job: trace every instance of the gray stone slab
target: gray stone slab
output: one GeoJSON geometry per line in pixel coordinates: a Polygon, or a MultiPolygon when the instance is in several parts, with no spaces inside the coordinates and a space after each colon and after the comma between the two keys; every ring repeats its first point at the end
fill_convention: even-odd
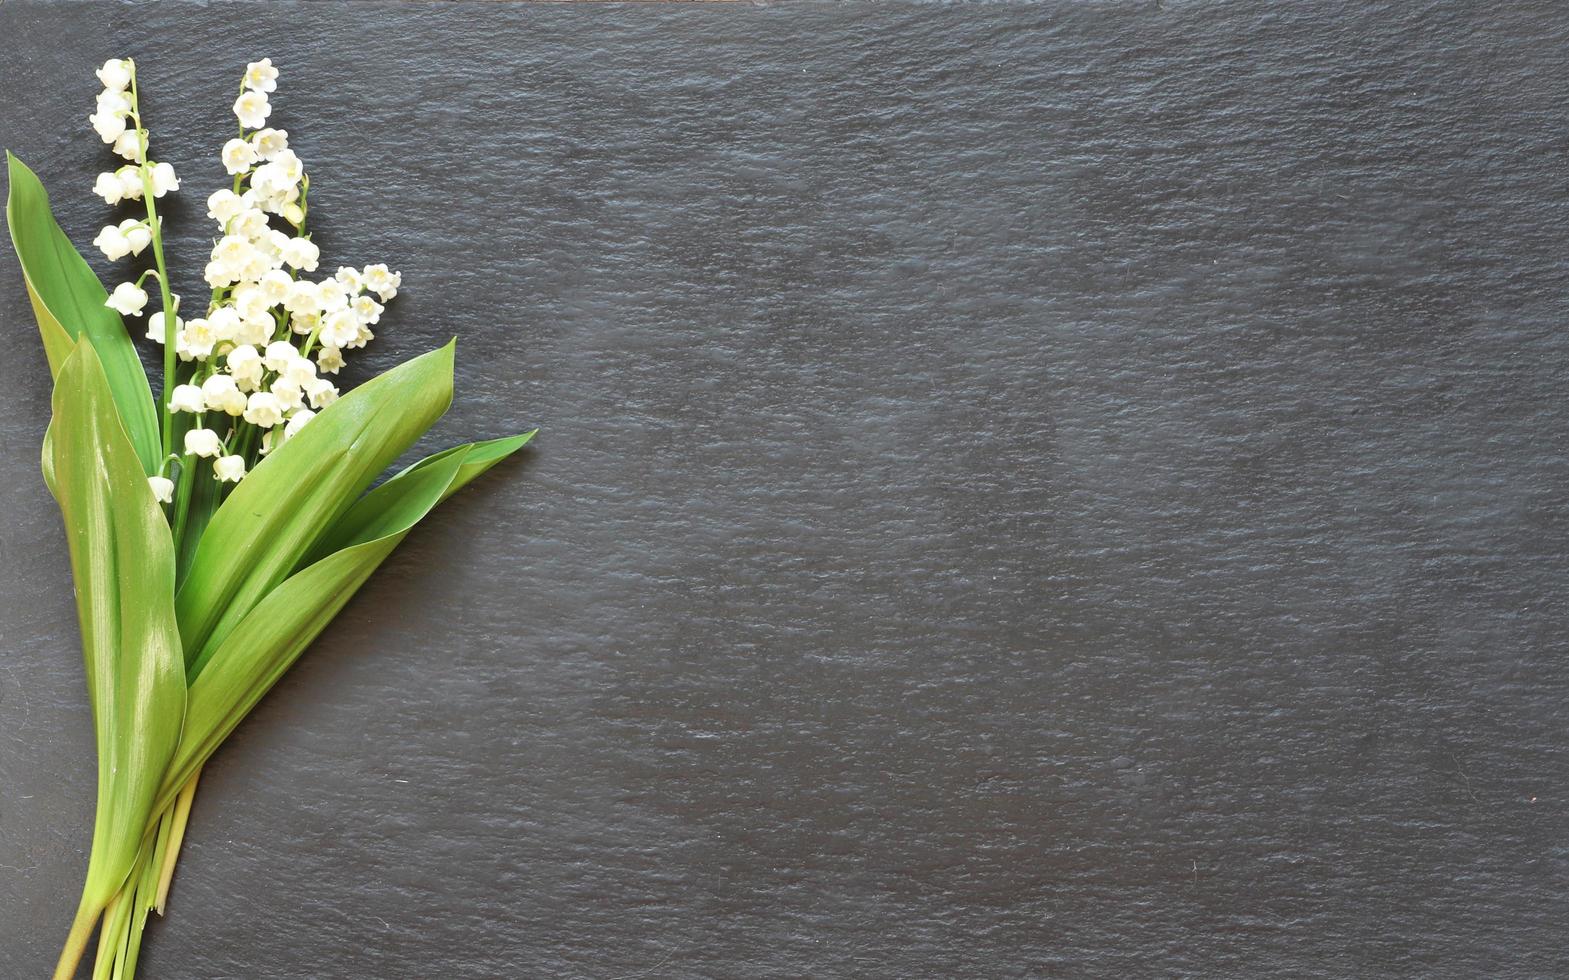
{"type": "MultiPolygon", "coordinates": [[[[238,70],[265,54],[284,69],[276,114],[307,162],[327,262],[390,261],[407,280],[357,378],[459,336],[458,400],[423,448],[541,425],[537,447],[446,506],[410,539],[208,767],[168,916],[147,941],[147,978],[1562,976],[1568,971],[1566,545],[1569,18],[1557,4],[518,5],[81,5],[0,4],[0,141],[39,169],[78,243],[106,218],[88,186],[107,154],[86,129],[99,61],[128,53],[141,63],[156,148],[183,174],[172,253],[193,296],[238,70]]],[[[94,768],[63,537],[37,468],[49,383],[9,245],[0,246],[0,479],[10,515],[0,533],[0,976],[44,976],[71,915],[89,837],[94,768]]]]}

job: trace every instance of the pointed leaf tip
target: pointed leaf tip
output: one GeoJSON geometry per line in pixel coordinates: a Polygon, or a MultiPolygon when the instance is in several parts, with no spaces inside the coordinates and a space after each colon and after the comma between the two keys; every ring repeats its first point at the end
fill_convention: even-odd
{"type": "Polygon", "coordinates": [[[105,305],[108,293],[52,215],[46,190],[34,172],[7,150],[9,182],[6,207],[7,223],[52,373],[57,375],[77,338],[91,337],[122,421],[146,473],[154,473],[161,459],[159,422],[147,378],[121,317],[105,305]]]}
{"type": "Polygon", "coordinates": [[[311,424],[272,453],[238,484],[213,516],[197,546],[176,600],[188,665],[198,662],[267,594],[280,583],[377,476],[447,410],[452,398],[452,354],[449,346],[422,354],[355,388],[326,408],[311,424]]]}

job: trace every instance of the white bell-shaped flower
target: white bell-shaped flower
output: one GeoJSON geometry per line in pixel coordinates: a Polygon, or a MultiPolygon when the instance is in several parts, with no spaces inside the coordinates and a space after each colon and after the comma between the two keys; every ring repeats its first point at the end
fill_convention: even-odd
{"type": "Polygon", "coordinates": [[[243,85],[247,89],[259,92],[268,93],[275,91],[278,71],[272,64],[270,58],[264,58],[259,61],[248,64],[243,78],[243,85]]]}
{"type": "Polygon", "coordinates": [[[166,162],[160,162],[153,165],[149,175],[155,198],[160,198],[170,192],[178,190],[179,186],[179,181],[172,165],[166,162]]]}
{"type": "Polygon", "coordinates": [[[158,476],[149,476],[148,481],[149,486],[158,502],[165,504],[172,503],[175,486],[174,482],[166,477],[158,476]]]}
{"type": "Polygon", "coordinates": [[[129,161],[136,161],[142,152],[140,132],[133,128],[129,128],[124,132],[113,143],[113,150],[116,154],[129,161]]]}
{"type": "Polygon", "coordinates": [[[186,453],[202,457],[215,457],[222,451],[222,442],[215,431],[205,428],[197,428],[186,431],[184,438],[184,446],[186,453]]]}
{"type": "Polygon", "coordinates": [[[263,428],[272,428],[284,419],[284,409],[277,396],[269,392],[255,392],[249,396],[247,406],[243,416],[246,421],[263,428]]]}
{"type": "Polygon", "coordinates": [[[239,96],[233,106],[233,110],[241,125],[248,129],[257,129],[263,127],[267,118],[271,111],[271,107],[265,93],[252,90],[248,90],[239,96]]]}
{"type": "Polygon", "coordinates": [[[193,384],[181,384],[173,388],[168,405],[169,411],[174,412],[200,413],[206,409],[203,388],[193,384]]]}
{"type": "Polygon", "coordinates": [[[225,455],[214,460],[213,467],[214,478],[223,482],[239,482],[246,475],[246,466],[244,458],[239,455],[225,455]]]}
{"type": "Polygon", "coordinates": [[[128,87],[132,77],[132,65],[128,59],[108,59],[95,73],[99,81],[109,90],[122,91],[128,87]]]}
{"type": "Polygon", "coordinates": [[[94,239],[93,244],[112,262],[131,254],[131,245],[126,236],[118,226],[110,225],[104,227],[94,239]]]}
{"type": "Polygon", "coordinates": [[[284,436],[286,440],[295,436],[310,420],[314,418],[316,413],[307,408],[301,408],[291,415],[284,429],[284,436]]]}
{"type": "Polygon", "coordinates": [[[103,304],[125,316],[140,315],[148,300],[148,294],[133,282],[119,283],[103,304]]]}
{"type": "Polygon", "coordinates": [[[93,192],[104,199],[106,203],[112,206],[120,203],[123,197],[123,187],[118,177],[113,172],[103,172],[98,175],[94,184],[93,192]]]}

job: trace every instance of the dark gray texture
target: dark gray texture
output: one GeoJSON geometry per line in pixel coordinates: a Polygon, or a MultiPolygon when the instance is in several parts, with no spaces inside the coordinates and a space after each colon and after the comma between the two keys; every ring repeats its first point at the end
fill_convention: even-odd
{"type": "MultiPolygon", "coordinates": [[[[204,196],[223,181],[215,157],[242,62],[267,53],[284,69],[276,113],[315,175],[312,198],[328,263],[389,260],[407,280],[358,376],[460,336],[458,400],[427,446],[543,426],[536,449],[454,501],[416,532],[208,769],[169,913],[147,944],[147,978],[1303,976],[1564,976],[1569,909],[1566,559],[1569,16],[1550,4],[1166,4],[1016,6],[0,6],[0,140],[38,169],[84,248],[107,212],[87,191],[106,154],[85,127],[98,61],[125,53],[141,60],[156,148],[183,173],[174,256],[196,296],[204,196]]],[[[36,464],[49,387],[14,261],[1,255],[0,471],[10,514],[0,539],[0,977],[39,977],[53,961],[85,863],[94,775],[63,538],[36,464]]]]}

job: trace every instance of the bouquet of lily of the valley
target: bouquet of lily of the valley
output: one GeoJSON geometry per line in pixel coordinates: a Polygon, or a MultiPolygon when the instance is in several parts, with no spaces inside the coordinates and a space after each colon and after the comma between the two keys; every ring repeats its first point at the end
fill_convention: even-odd
{"type": "Polygon", "coordinates": [[[173,294],[157,201],[180,187],[172,166],[152,158],[133,62],[113,59],[96,72],[104,86],[89,122],[117,157],[116,168],[99,174],[93,189],[107,204],[131,213],[104,226],[92,242],[113,262],[150,254],[151,262],[107,291],[53,219],[43,187],[29,168],[10,156],[7,219],[54,381],[52,416],[43,445],[43,475],[61,510],[70,552],[98,756],[96,815],[85,886],[55,976],[72,978],[94,931],[100,929],[94,978],[131,978],[149,911],[163,911],[201,766],[412,528],[436,505],[525,443],[532,434],[461,445],[429,457],[367,489],[445,410],[452,397],[453,344],[419,356],[345,393],[333,382],[348,353],[366,345],[401,276],[378,264],[319,272],[320,252],[309,231],[309,180],[285,130],[267,126],[278,73],[267,59],[247,66],[234,108],[239,129],[220,154],[232,182],[206,199],[216,238],[202,274],[211,293],[205,303],[184,304],[173,294]],[[162,387],[156,400],[126,324],[146,317],[145,340],[161,347],[162,387]],[[150,289],[160,302],[149,316],[150,289]]]}

